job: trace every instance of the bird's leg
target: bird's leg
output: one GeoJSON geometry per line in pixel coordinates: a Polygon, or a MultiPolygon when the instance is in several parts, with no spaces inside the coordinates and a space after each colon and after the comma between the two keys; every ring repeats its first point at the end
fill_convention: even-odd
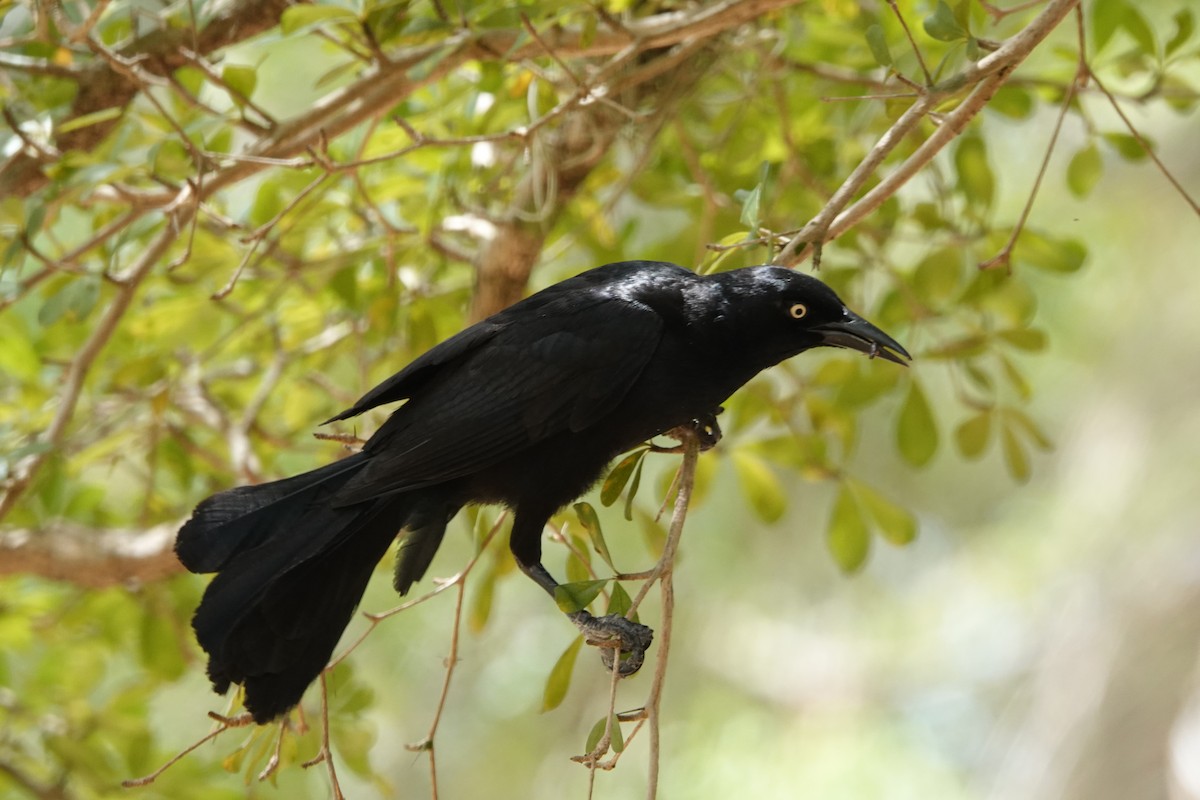
{"type": "MultiPolygon", "coordinates": [[[[689,430],[695,433],[699,442],[701,452],[712,449],[722,439],[723,435],[716,417],[724,411],[723,407],[717,407],[714,411],[665,432],[664,435],[682,441],[682,430],[689,430]]],[[[683,446],[663,447],[651,444],[651,448],[654,452],[663,453],[683,453],[683,446]]]]}
{"type": "MultiPolygon", "coordinates": [[[[620,652],[619,674],[627,676],[637,672],[643,664],[645,652],[653,642],[653,630],[616,613],[597,617],[584,609],[566,615],[580,630],[588,644],[602,648],[601,658],[606,668],[611,670],[616,652],[620,652]]],[[[547,518],[534,516],[535,523],[529,523],[530,516],[517,514],[510,540],[510,548],[520,569],[554,598],[558,584],[541,563],[541,533],[547,518]]]]}

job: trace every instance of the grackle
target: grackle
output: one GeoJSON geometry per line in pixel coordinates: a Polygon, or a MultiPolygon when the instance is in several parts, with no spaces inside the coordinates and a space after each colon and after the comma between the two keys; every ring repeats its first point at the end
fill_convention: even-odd
{"type": "MultiPolygon", "coordinates": [[[[378,406],[404,400],[358,453],[289,479],[223,491],[201,502],[177,536],[176,553],[190,571],[215,574],[192,621],[215,691],[223,694],[233,682],[245,686],[245,706],[260,724],[292,708],[326,665],[376,566],[399,531],[405,532],[394,573],[394,587],[402,596],[427,571],[451,518],[467,503],[501,503],[515,512],[510,541],[516,563],[551,595],[558,584],[541,563],[541,535],[549,517],[596,482],[614,456],[659,434],[691,424],[710,446],[719,435],[715,419],[720,403],[759,372],[808,349],[822,345],[854,349],[901,364],[910,356],[895,340],[845,307],[834,292],[814,277],[764,265],[703,276],[667,262],[629,261],[599,267],[549,287],[440,343],[326,422],[348,419],[378,406]]],[[[588,635],[620,642],[623,674],[637,669],[652,638],[650,629],[615,615],[597,618],[582,610],[570,617],[588,635]]]]}

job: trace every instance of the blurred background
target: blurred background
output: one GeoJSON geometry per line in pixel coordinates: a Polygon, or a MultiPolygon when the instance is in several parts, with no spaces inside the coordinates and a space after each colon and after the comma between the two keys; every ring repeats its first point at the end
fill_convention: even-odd
{"type": "MultiPolygon", "coordinates": [[[[229,730],[142,788],[120,789],[119,781],[147,774],[212,729],[205,712],[237,710],[211,693],[187,622],[207,579],[177,572],[169,538],[197,500],[240,482],[281,477],[337,457],[338,445],[311,439],[314,423],[493,305],[612,259],[663,258],[707,270],[764,262],[827,198],[910,101],[828,100],[898,91],[887,68],[920,77],[903,31],[883,3],[783,3],[724,22],[700,50],[683,34],[618,65],[601,46],[617,20],[635,32],[700,14],[701,5],[610,2],[594,7],[524,3],[524,23],[498,4],[350,3],[300,7],[172,72],[198,105],[147,70],[122,113],[79,123],[80,97],[61,86],[110,61],[69,41],[93,8],[81,3],[55,18],[28,4],[0,4],[7,130],[0,320],[4,506],[0,582],[0,797],[329,797],[323,767],[301,768],[321,744],[316,731],[286,737],[280,771],[259,783],[278,729],[229,730]],[[271,151],[279,126],[386,74],[362,31],[401,65],[409,82],[368,120],[310,138],[309,150],[271,151]],[[280,162],[206,197],[195,224],[164,205],[202,171],[180,131],[227,176],[246,151],[280,162]],[[93,361],[61,438],[50,439],[85,346],[121,301],[131,304],[93,361]],[[581,75],[609,75],[618,122],[575,97],[581,75]],[[477,36],[512,35],[506,55],[463,55],[447,43],[465,28],[477,36]],[[321,177],[325,159],[378,162],[321,177]],[[538,50],[529,28],[565,47],[561,60],[538,50]],[[102,235],[140,202],[156,209],[102,235]],[[17,173],[18,159],[40,159],[40,180],[17,173]],[[104,126],[88,149],[63,138],[104,126]],[[538,134],[475,141],[526,124],[538,134]],[[421,135],[446,143],[408,151],[421,135]]],[[[663,705],[661,794],[681,798],[1200,798],[1200,303],[1198,214],[1138,148],[1102,93],[1089,86],[1072,106],[1011,266],[981,274],[975,265],[999,252],[1029,198],[1077,61],[1073,16],[1040,47],[965,135],[857,229],[825,248],[822,277],[918,356],[908,372],[834,352],[807,354],[747,387],[722,416],[727,439],[703,460],[676,572],[675,630],[663,705]]],[[[560,706],[544,711],[547,677],[576,633],[495,543],[468,582],[458,661],[436,738],[438,797],[587,798],[590,772],[571,760],[608,707],[608,676],[585,648],[560,706]]],[[[334,755],[347,797],[428,797],[432,790],[427,754],[406,748],[427,736],[442,687],[456,608],[452,591],[379,624],[330,680],[334,755]]],[[[1200,194],[1196,3],[1085,3],[1092,65],[1185,192],[1200,194]]],[[[1041,9],[992,20],[977,4],[899,3],[930,63],[958,70],[971,47],[1018,33],[1041,9]]],[[[628,572],[649,567],[662,540],[652,518],[678,458],[651,454],[631,522],[592,492],[616,566],[628,572]]],[[[219,12],[115,1],[91,34],[114,51],[161,28],[220,25],[219,12]]],[[[611,771],[594,775],[593,797],[631,797],[646,793],[647,748],[643,730],[611,771]]],[[[456,520],[429,574],[450,577],[470,560],[494,510],[456,520]]],[[[386,558],[361,607],[373,613],[396,606],[386,558]]],[[[620,685],[617,710],[640,707],[652,678],[649,669],[620,685]]],[[[549,541],[547,564],[556,575],[579,573],[565,548],[549,541]]],[[[896,153],[903,159],[934,130],[927,122],[896,153]]],[[[659,628],[656,591],[641,618],[659,628]]],[[[313,691],[303,719],[320,723],[313,691]]],[[[356,618],[344,642],[369,628],[356,618]]]]}

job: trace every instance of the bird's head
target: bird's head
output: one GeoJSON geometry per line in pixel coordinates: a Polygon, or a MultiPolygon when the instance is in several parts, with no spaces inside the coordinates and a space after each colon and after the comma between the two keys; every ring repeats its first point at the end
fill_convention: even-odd
{"type": "Polygon", "coordinates": [[[811,348],[822,346],[848,348],[903,365],[912,358],[908,352],[889,335],[848,308],[833,290],[817,279],[797,271],[771,266],[759,266],[735,270],[712,276],[723,287],[725,296],[735,300],[738,327],[752,336],[756,342],[771,351],[763,354],[776,363],[811,348]]]}

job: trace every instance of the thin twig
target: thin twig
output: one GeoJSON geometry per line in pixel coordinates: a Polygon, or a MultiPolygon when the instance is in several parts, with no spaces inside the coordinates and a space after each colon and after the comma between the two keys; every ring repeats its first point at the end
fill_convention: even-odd
{"type": "Polygon", "coordinates": [[[1078,62],[1076,74],[1067,88],[1049,141],[1034,182],[1021,213],[1007,241],[996,256],[978,264],[978,269],[985,270],[1003,266],[1007,271],[1011,272],[1011,255],[1017,241],[1023,230],[1047,170],[1065,119],[1076,94],[1076,90],[1087,77],[1088,69],[1085,59],[1085,43],[1082,10],[1076,7],[1078,46],[1078,62]]]}

